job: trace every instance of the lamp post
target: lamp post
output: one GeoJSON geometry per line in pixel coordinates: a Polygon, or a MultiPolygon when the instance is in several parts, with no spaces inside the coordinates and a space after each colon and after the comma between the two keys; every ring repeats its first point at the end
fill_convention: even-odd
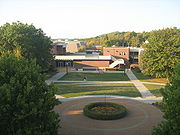
{"type": "Polygon", "coordinates": [[[68,63],[66,63],[66,72],[68,75],[68,63]]]}
{"type": "Polygon", "coordinates": [[[124,76],[126,73],[126,66],[124,62],[124,76]]]}

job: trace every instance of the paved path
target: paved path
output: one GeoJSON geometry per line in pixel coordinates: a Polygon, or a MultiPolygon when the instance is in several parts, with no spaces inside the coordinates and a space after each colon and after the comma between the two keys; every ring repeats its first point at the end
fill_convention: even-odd
{"type": "Polygon", "coordinates": [[[141,82],[144,84],[148,84],[161,85],[166,85],[166,83],[161,83],[149,82],[141,82]]]}
{"type": "MultiPolygon", "coordinates": [[[[61,83],[134,83],[131,81],[71,81],[61,80],[57,80],[52,82],[61,83]]],[[[167,85],[165,83],[161,83],[149,82],[141,82],[144,84],[148,84],[161,85],[167,85]]]]}
{"type": "Polygon", "coordinates": [[[62,83],[133,83],[130,81],[71,81],[57,80],[59,81],[55,81],[53,82],[62,83]]]}
{"type": "Polygon", "coordinates": [[[71,101],[63,102],[63,103],[55,107],[55,111],[60,114],[61,119],[60,123],[61,129],[60,127],[59,132],[63,135],[151,135],[152,130],[154,126],[155,126],[163,120],[161,111],[160,110],[153,106],[148,104],[141,103],[137,101],[112,97],[107,99],[108,102],[113,102],[115,103],[124,105],[127,109],[127,116],[118,120],[110,120],[106,121],[100,120],[94,120],[87,117],[83,115],[83,107],[88,104],[94,102],[104,101],[104,98],[91,97],[89,98],[78,99],[71,101]]]}
{"type": "Polygon", "coordinates": [[[107,73],[124,73],[124,71],[105,71],[99,70],[101,71],[76,71],[76,72],[89,73],[100,73],[98,72],[107,73]]]}
{"type": "MultiPolygon", "coordinates": [[[[158,101],[162,101],[162,97],[149,97],[145,98],[139,97],[134,97],[120,96],[106,95],[107,98],[116,98],[120,99],[118,98],[124,99],[128,99],[138,101],[143,103],[150,104],[154,103],[158,101]]],[[[58,95],[55,95],[58,100],[62,102],[70,101],[79,99],[90,98],[101,98],[106,96],[103,95],[94,95],[84,96],[72,97],[66,98],[62,96],[58,95]]]]}
{"type": "Polygon", "coordinates": [[[139,91],[141,94],[143,98],[150,97],[154,96],[153,97],[155,96],[144,86],[142,82],[138,80],[131,70],[127,70],[126,73],[129,78],[135,86],[139,91]]]}
{"type": "Polygon", "coordinates": [[[66,73],[67,72],[60,72],[56,74],[44,82],[46,82],[49,86],[50,83],[58,81],[58,79],[63,77],[66,73]]]}

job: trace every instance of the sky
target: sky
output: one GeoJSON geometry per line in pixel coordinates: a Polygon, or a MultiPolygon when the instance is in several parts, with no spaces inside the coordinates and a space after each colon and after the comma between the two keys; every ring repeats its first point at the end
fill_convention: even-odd
{"type": "Polygon", "coordinates": [[[10,23],[18,21],[25,23],[32,24],[37,28],[41,28],[46,34],[52,38],[83,38],[94,37],[99,35],[116,31],[132,31],[139,32],[148,31],[170,27],[176,27],[180,28],[180,0],[0,0],[0,26],[6,23],[6,22],[10,23]]]}

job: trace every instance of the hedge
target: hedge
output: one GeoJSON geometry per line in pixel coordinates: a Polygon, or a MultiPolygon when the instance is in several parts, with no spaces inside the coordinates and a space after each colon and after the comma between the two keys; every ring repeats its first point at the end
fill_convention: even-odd
{"type": "Polygon", "coordinates": [[[83,108],[83,111],[84,115],[90,118],[100,120],[112,120],[119,119],[123,117],[127,114],[127,111],[125,107],[121,105],[115,103],[107,102],[94,102],[96,103],[91,103],[87,105],[83,108]],[[104,113],[92,111],[92,108],[97,107],[99,106],[102,107],[104,106],[105,108],[105,106],[112,107],[116,108],[118,111],[110,113],[104,113]]]}

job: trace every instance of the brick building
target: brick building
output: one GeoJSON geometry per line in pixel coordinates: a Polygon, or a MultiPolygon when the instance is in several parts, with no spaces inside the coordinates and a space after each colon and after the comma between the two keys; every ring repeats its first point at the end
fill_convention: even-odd
{"type": "MultiPolygon", "coordinates": [[[[141,53],[143,52],[143,48],[135,47],[104,47],[103,50],[103,55],[95,54],[84,54],[72,53],[68,55],[55,55],[55,59],[56,67],[71,67],[75,69],[97,69],[97,68],[104,69],[117,69],[126,67],[137,66],[139,62],[141,53]]],[[[66,47],[66,52],[67,50],[67,45],[66,47]]]]}
{"type": "Polygon", "coordinates": [[[124,60],[126,65],[129,66],[133,64],[133,65],[137,65],[139,64],[140,56],[144,49],[139,47],[104,47],[103,50],[103,55],[106,56],[110,55],[113,56],[118,59],[122,59],[124,60]]]}

